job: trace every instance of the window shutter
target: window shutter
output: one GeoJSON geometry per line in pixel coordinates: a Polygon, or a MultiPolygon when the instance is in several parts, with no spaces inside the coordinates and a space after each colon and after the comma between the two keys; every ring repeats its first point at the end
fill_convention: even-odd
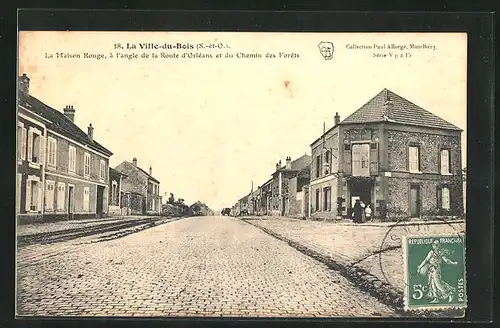
{"type": "Polygon", "coordinates": [[[44,162],[45,156],[45,136],[40,136],[39,139],[40,144],[39,147],[40,151],[39,152],[39,163],[41,164],[45,164],[45,160],[44,162]]]}
{"type": "Polygon", "coordinates": [[[20,213],[21,195],[22,178],[22,174],[17,174],[17,181],[16,206],[16,213],[20,213]]]}
{"type": "Polygon", "coordinates": [[[29,130],[28,131],[28,141],[27,145],[28,149],[28,161],[30,161],[32,160],[33,144],[33,131],[29,130]]]}
{"type": "Polygon", "coordinates": [[[442,189],[442,204],[444,209],[450,209],[450,189],[447,187],[446,187],[442,189]]]}
{"type": "Polygon", "coordinates": [[[108,192],[104,192],[103,195],[103,212],[107,213],[106,209],[108,208],[108,192]]]}
{"type": "Polygon", "coordinates": [[[345,148],[347,147],[344,147],[344,158],[343,156],[344,162],[344,173],[349,174],[353,173],[352,172],[351,161],[351,147],[350,147],[346,150],[345,148]]]}
{"type": "MultiPolygon", "coordinates": [[[[452,173],[452,169],[451,154],[451,150],[452,149],[448,150],[448,172],[451,173],[452,173]]],[[[451,197],[450,200],[451,202],[451,197]]]]}
{"type": "Polygon", "coordinates": [[[440,174],[443,174],[442,161],[443,152],[442,148],[439,152],[438,161],[438,166],[440,174]]]}
{"type": "Polygon", "coordinates": [[[31,186],[32,182],[29,178],[26,183],[26,190],[25,207],[26,211],[28,212],[30,211],[31,201],[31,186]]]}
{"type": "Polygon", "coordinates": [[[437,190],[437,208],[440,209],[442,208],[442,191],[441,187],[438,187],[437,190]]]}
{"type": "Polygon", "coordinates": [[[370,174],[373,175],[377,175],[379,170],[378,165],[379,161],[378,157],[379,153],[378,151],[378,147],[376,143],[372,143],[370,149],[370,174]]]}
{"type": "Polygon", "coordinates": [[[26,160],[26,156],[27,138],[27,132],[26,128],[23,127],[22,130],[21,144],[22,142],[21,150],[21,158],[22,160],[26,160]]]}
{"type": "Polygon", "coordinates": [[[37,184],[38,188],[38,198],[37,202],[38,202],[37,210],[40,212],[42,211],[42,185],[39,181],[37,184]]]}

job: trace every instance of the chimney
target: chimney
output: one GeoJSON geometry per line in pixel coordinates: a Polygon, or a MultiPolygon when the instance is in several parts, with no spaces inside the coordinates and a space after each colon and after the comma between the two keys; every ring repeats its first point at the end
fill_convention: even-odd
{"type": "Polygon", "coordinates": [[[340,121],[340,117],[337,111],[334,117],[334,124],[337,125],[338,125],[340,121]]]}
{"type": "Polygon", "coordinates": [[[137,166],[137,159],[135,156],[132,161],[133,165],[136,166],[137,166]]]}
{"type": "Polygon", "coordinates": [[[279,163],[276,163],[276,170],[277,172],[280,168],[280,167],[279,163]]]}
{"type": "Polygon", "coordinates": [[[392,101],[389,96],[388,94],[386,97],[386,100],[383,106],[384,106],[384,117],[386,120],[389,119],[393,119],[394,106],[392,101]]]}
{"type": "Polygon", "coordinates": [[[63,112],[65,116],[73,122],[74,122],[75,110],[74,111],[73,105],[68,105],[64,108],[63,112]]]}
{"type": "Polygon", "coordinates": [[[93,132],[94,128],[91,123],[90,123],[88,127],[88,137],[91,142],[93,141],[93,132]]]}
{"type": "Polygon", "coordinates": [[[286,160],[286,167],[287,169],[291,169],[291,157],[287,157],[286,160]]]}
{"type": "Polygon", "coordinates": [[[19,90],[22,92],[29,94],[29,85],[30,79],[25,72],[24,74],[23,72],[22,76],[20,76],[18,81],[19,85],[19,90]]]}
{"type": "Polygon", "coordinates": [[[149,169],[149,175],[152,176],[152,166],[150,166],[149,169]]]}

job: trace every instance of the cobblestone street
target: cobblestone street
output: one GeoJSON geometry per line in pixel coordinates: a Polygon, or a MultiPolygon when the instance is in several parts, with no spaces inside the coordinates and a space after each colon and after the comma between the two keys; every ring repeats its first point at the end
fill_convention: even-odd
{"type": "Polygon", "coordinates": [[[225,217],[192,217],[161,225],[113,240],[89,244],[74,245],[67,242],[18,249],[17,292],[17,315],[105,316],[286,316],[317,317],[340,316],[364,317],[379,316],[397,316],[394,310],[358,288],[338,273],[253,226],[235,218],[225,217]]]}

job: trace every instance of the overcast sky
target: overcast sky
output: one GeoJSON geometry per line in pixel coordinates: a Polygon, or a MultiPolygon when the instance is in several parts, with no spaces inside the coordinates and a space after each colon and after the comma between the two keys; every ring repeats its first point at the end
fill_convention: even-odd
{"type": "MultiPolygon", "coordinates": [[[[110,160],[111,167],[137,156],[139,166],[146,170],[151,164],[154,177],[161,182],[160,191],[163,196],[171,192],[190,204],[198,200],[206,203],[213,209],[229,207],[250,191],[252,179],[256,187],[268,180],[278,160],[290,156],[295,159],[310,151],[309,144],[322,134],[324,120],[328,128],[332,126],[335,112],[339,112],[341,120],[356,110],[385,87],[463,129],[463,167],[466,163],[466,34],[283,34],[229,33],[21,32],[19,38],[19,73],[27,73],[31,79],[30,93],[48,105],[60,110],[66,105],[73,105],[76,110],[74,122],[85,131],[90,121],[95,128],[94,138],[114,153],[110,160]],[[143,42],[176,43],[222,42],[229,45],[231,53],[296,52],[300,58],[278,59],[125,59],[109,58],[110,53],[116,54],[113,44],[138,44],[143,42]],[[348,50],[347,45],[371,45],[376,44],[426,44],[437,46],[437,50],[348,50]],[[46,53],[100,53],[108,55],[107,60],[46,58],[46,53]],[[335,48],[333,60],[324,60],[317,49],[320,41],[332,41],[335,48]],[[374,53],[411,53],[411,58],[373,58],[374,53]]],[[[181,50],[154,50],[157,54],[164,52],[183,54],[181,50]]],[[[142,53],[142,50],[122,50],[122,53],[142,53]]],[[[213,54],[227,52],[210,50],[213,54]]]]}

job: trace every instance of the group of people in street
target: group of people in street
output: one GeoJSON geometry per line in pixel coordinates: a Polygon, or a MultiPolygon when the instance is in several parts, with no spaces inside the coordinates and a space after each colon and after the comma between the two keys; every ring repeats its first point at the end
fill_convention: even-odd
{"type": "Polygon", "coordinates": [[[372,209],[370,204],[365,205],[359,198],[355,202],[352,212],[352,218],[354,223],[363,223],[371,220],[372,209]]]}

